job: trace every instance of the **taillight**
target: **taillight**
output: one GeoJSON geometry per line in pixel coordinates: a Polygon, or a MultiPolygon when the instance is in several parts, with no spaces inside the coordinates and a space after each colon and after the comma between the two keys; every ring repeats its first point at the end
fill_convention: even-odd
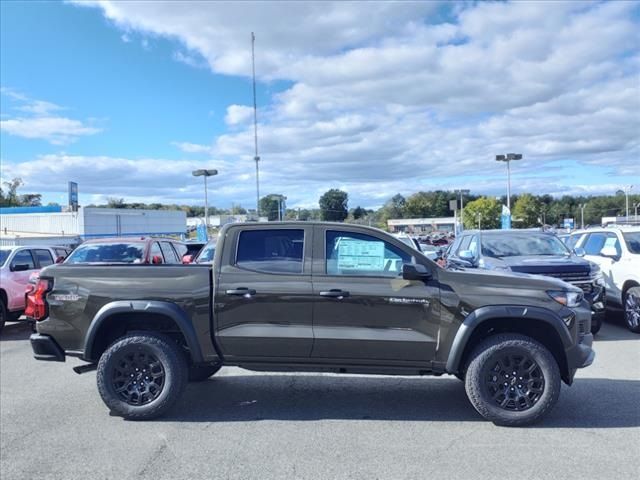
{"type": "Polygon", "coordinates": [[[48,305],[46,301],[46,295],[51,289],[52,284],[51,280],[40,278],[34,288],[27,292],[25,315],[29,318],[38,321],[45,319],[48,315],[48,305]]]}

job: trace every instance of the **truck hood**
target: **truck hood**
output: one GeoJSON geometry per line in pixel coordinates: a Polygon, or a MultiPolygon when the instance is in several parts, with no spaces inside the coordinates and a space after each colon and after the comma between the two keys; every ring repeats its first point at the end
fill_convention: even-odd
{"type": "Polygon", "coordinates": [[[584,275],[589,275],[591,268],[590,262],[580,257],[560,255],[556,256],[538,255],[532,255],[530,256],[512,256],[496,258],[484,258],[485,268],[508,268],[513,272],[519,272],[539,275],[569,273],[580,273],[584,275]]]}

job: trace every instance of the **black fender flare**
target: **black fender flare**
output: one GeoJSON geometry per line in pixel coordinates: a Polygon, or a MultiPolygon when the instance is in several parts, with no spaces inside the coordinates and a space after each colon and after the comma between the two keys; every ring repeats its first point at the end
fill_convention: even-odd
{"type": "Polygon", "coordinates": [[[132,300],[134,301],[115,301],[105,304],[97,313],[94,317],[88,329],[84,346],[84,358],[89,361],[95,361],[93,350],[97,333],[102,325],[114,314],[133,313],[148,313],[162,315],[172,319],[176,323],[184,337],[192,355],[193,362],[198,363],[203,362],[203,358],[201,350],[195,330],[188,315],[184,310],[174,303],[161,301],[132,300]]]}
{"type": "Polygon", "coordinates": [[[479,307],[466,317],[460,326],[454,338],[446,364],[446,371],[453,374],[458,373],[466,346],[475,329],[483,323],[491,319],[506,318],[541,321],[551,325],[556,332],[565,350],[574,344],[571,334],[560,317],[554,311],[539,307],[509,305],[479,307]]]}

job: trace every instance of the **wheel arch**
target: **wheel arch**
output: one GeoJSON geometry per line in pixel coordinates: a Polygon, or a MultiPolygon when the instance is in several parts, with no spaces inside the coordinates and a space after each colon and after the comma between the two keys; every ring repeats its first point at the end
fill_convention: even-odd
{"type": "Polygon", "coordinates": [[[83,358],[88,361],[95,362],[113,341],[128,332],[135,331],[155,331],[169,334],[189,349],[192,362],[197,363],[204,361],[195,330],[186,312],[174,303],[159,301],[115,301],[104,305],[93,318],[86,335],[85,340],[83,358]]]}
{"type": "Polygon", "coordinates": [[[446,372],[456,374],[462,371],[470,354],[479,343],[490,336],[502,333],[517,333],[529,336],[549,349],[556,360],[560,369],[563,380],[569,384],[570,376],[565,350],[573,344],[571,335],[560,318],[551,311],[537,307],[505,306],[481,307],[466,317],[455,336],[446,364],[446,372]]]}
{"type": "Polygon", "coordinates": [[[631,288],[640,286],[640,283],[634,280],[626,280],[623,285],[622,290],[622,296],[621,300],[624,301],[624,298],[627,291],[631,288]]]}

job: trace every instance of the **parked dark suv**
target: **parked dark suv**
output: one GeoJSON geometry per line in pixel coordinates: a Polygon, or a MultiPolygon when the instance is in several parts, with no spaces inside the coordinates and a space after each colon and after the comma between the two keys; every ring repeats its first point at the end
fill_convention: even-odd
{"type": "Polygon", "coordinates": [[[558,278],[583,290],[585,298],[589,303],[593,312],[591,328],[592,333],[599,331],[605,314],[604,280],[599,266],[583,258],[584,250],[571,251],[555,234],[538,231],[516,230],[469,230],[459,235],[447,254],[447,267],[479,268],[497,271],[506,271],[549,276],[558,278]]]}

